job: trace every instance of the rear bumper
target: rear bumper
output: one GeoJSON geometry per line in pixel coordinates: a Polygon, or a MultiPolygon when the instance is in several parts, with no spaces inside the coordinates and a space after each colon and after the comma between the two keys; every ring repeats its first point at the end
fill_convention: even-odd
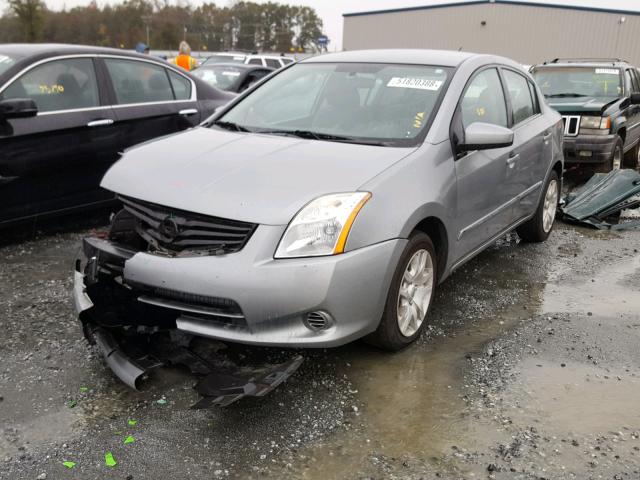
{"type": "Polygon", "coordinates": [[[391,240],[336,256],[279,260],[273,260],[273,250],[282,233],[282,227],[260,226],[242,251],[229,255],[176,258],[163,257],[142,252],[131,252],[105,240],[85,239],[84,257],[78,261],[74,278],[74,304],[83,321],[106,327],[141,324],[147,326],[160,325],[172,327],[196,335],[247,344],[298,347],[331,347],[347,343],[374,331],[380,321],[394,269],[406,243],[403,239],[391,240]],[[328,327],[321,329],[308,327],[307,313],[320,311],[329,315],[328,327]]]}
{"type": "Polygon", "coordinates": [[[617,135],[580,135],[573,137],[564,136],[564,155],[566,164],[575,164],[579,163],[592,164],[597,164],[607,162],[613,154],[617,138],[617,135]],[[585,154],[589,151],[589,155],[585,154]]]}

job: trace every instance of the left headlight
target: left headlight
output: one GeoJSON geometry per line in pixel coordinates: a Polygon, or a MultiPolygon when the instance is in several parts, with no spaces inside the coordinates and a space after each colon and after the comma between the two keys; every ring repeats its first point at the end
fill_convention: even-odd
{"type": "Polygon", "coordinates": [[[275,258],[286,258],[331,255],[343,253],[350,229],[358,213],[371,196],[370,192],[352,192],[326,195],[315,199],[302,208],[289,224],[279,244],[275,254],[275,258]]]}

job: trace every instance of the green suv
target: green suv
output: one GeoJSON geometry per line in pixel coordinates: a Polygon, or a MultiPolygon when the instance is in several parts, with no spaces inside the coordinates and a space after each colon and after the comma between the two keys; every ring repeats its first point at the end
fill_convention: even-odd
{"type": "Polygon", "coordinates": [[[556,59],[532,67],[531,72],[550,106],[561,114],[564,122],[564,147],[565,165],[590,164],[603,173],[620,168],[637,168],[639,162],[640,146],[640,78],[636,69],[626,62],[618,59],[556,59]]]}

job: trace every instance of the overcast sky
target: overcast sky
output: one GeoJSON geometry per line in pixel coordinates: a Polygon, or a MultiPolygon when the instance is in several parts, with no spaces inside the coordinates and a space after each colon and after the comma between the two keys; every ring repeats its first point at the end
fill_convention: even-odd
{"type": "MultiPolygon", "coordinates": [[[[342,46],[342,14],[345,13],[407,7],[410,6],[429,5],[447,3],[454,3],[454,0],[271,0],[292,4],[304,4],[315,8],[323,20],[325,32],[329,37],[331,42],[329,48],[331,50],[340,50],[342,46]]],[[[528,0],[534,3],[545,3],[596,7],[636,11],[640,11],[640,0],[528,0]]],[[[44,0],[48,7],[52,9],[59,9],[88,4],[90,0],[44,0]]],[[[117,3],[117,0],[98,0],[99,6],[108,3],[117,3]]],[[[217,4],[222,6],[227,4],[229,0],[213,0],[217,4]]],[[[190,0],[195,4],[203,3],[202,0],[190,0]]],[[[0,6],[6,6],[6,0],[0,0],[0,6]]],[[[254,0],[259,2],[263,2],[268,0],[254,0]]]]}

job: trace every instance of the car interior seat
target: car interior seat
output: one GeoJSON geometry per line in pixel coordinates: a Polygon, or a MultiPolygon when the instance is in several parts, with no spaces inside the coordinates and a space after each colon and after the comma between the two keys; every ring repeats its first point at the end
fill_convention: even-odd
{"type": "Polygon", "coordinates": [[[312,122],[312,127],[321,131],[331,131],[341,127],[348,127],[358,120],[361,110],[361,104],[360,95],[356,85],[348,85],[348,80],[342,75],[334,75],[328,81],[325,87],[322,100],[312,122]]]}

